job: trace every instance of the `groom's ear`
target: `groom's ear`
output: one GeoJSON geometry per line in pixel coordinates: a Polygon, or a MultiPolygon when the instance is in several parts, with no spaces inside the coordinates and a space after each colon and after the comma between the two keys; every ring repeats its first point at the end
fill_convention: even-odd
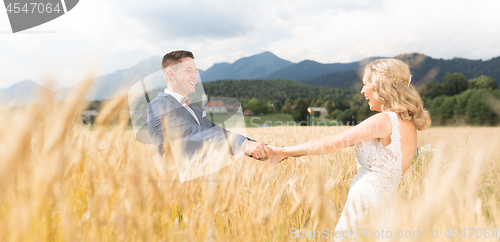
{"type": "Polygon", "coordinates": [[[173,73],[171,69],[162,69],[162,71],[161,72],[164,79],[164,80],[168,82],[170,79],[171,81],[173,77],[173,73]]]}
{"type": "Polygon", "coordinates": [[[170,80],[174,80],[174,74],[172,69],[168,68],[169,69],[163,69],[162,73],[164,78],[166,81],[170,80]]]}

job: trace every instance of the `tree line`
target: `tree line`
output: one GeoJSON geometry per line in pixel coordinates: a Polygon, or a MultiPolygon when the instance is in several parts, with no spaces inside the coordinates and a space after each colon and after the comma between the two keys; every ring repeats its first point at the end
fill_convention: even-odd
{"type": "MultiPolygon", "coordinates": [[[[350,89],[345,89],[313,86],[286,79],[276,79],[272,80],[224,80],[203,83],[206,94],[210,97],[231,97],[239,100],[244,110],[250,109],[255,115],[277,113],[290,114],[298,122],[307,120],[307,107],[325,107],[328,112],[326,118],[335,119],[343,124],[356,124],[376,113],[370,110],[369,106],[363,95],[350,89]]],[[[423,85],[419,89],[419,93],[422,98],[425,108],[429,109],[433,125],[500,125],[500,93],[496,80],[487,76],[482,76],[468,80],[463,73],[447,73],[441,82],[437,80],[423,85]]],[[[103,103],[99,101],[91,101],[87,110],[99,110],[103,103]]]]}
{"type": "Polygon", "coordinates": [[[204,89],[208,96],[213,97],[234,97],[240,101],[244,110],[248,109],[257,115],[261,114],[280,113],[293,115],[295,122],[306,121],[308,114],[307,107],[325,107],[328,112],[327,118],[332,119],[336,119],[344,124],[354,124],[376,113],[371,111],[363,95],[350,89],[345,89],[307,85],[292,80],[284,79],[275,79],[273,80],[223,80],[203,83],[204,89]]]}
{"type": "Polygon", "coordinates": [[[496,79],[486,76],[482,76],[468,80],[463,73],[447,73],[440,84],[436,79],[431,83],[425,84],[419,89],[419,93],[423,100],[425,107],[429,110],[433,125],[481,125],[496,126],[500,124],[500,91],[497,87],[496,79]]]}
{"type": "MultiPolygon", "coordinates": [[[[312,86],[285,79],[266,81],[260,80],[254,81],[221,81],[205,83],[205,89],[208,95],[233,96],[241,102],[244,109],[250,109],[255,114],[282,113],[291,114],[297,122],[307,120],[307,107],[325,107],[328,112],[327,118],[335,119],[343,124],[356,124],[376,113],[370,110],[369,106],[364,97],[358,92],[347,89],[332,88],[312,86]]],[[[468,80],[464,73],[446,73],[441,82],[437,80],[423,85],[419,88],[419,93],[422,98],[424,105],[429,111],[434,125],[499,125],[500,119],[500,90],[495,79],[484,75],[468,80]]]]}

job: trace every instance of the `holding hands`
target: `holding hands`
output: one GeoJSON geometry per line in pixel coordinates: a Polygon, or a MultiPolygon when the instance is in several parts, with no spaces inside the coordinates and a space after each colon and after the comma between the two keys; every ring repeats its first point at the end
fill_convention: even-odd
{"type": "MultiPolygon", "coordinates": [[[[255,159],[264,160],[268,159],[266,166],[270,166],[275,165],[293,155],[288,155],[287,149],[288,147],[281,147],[281,148],[265,144],[261,142],[254,141],[248,140],[245,144],[244,149],[246,154],[255,159]]],[[[298,157],[302,155],[297,155],[292,157],[298,157]]]]}
{"type": "Polygon", "coordinates": [[[261,159],[269,156],[269,150],[268,146],[261,142],[247,140],[244,145],[244,147],[245,153],[255,159],[261,159]]]}
{"type": "Polygon", "coordinates": [[[286,156],[284,151],[285,149],[284,147],[280,148],[272,146],[268,146],[269,150],[269,154],[268,159],[269,157],[269,161],[266,165],[266,166],[270,166],[275,165],[288,158],[288,156],[286,156]]]}

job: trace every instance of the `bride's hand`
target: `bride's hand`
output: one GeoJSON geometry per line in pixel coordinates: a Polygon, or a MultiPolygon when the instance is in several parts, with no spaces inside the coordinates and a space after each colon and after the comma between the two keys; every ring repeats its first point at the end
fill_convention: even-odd
{"type": "Polygon", "coordinates": [[[284,148],[280,148],[272,146],[268,146],[269,150],[269,154],[268,159],[269,157],[269,162],[265,165],[267,166],[271,166],[279,163],[284,160],[288,158],[284,153],[284,148]]]}

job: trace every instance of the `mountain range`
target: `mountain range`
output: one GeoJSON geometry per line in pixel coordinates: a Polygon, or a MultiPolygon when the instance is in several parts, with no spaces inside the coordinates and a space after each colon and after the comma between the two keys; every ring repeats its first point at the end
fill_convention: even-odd
{"type": "MultiPolygon", "coordinates": [[[[458,72],[463,74],[469,79],[475,78],[484,75],[489,76],[497,80],[497,85],[500,80],[500,56],[487,61],[479,60],[471,60],[460,58],[455,58],[450,60],[436,59],[430,57],[422,54],[412,53],[414,54],[402,54],[394,57],[410,65],[412,76],[412,85],[416,86],[417,88],[426,83],[431,83],[434,79],[441,83],[447,72],[453,73],[458,72]]],[[[315,86],[319,86],[357,89],[361,89],[361,75],[363,68],[357,70],[334,72],[314,77],[300,82],[315,86]]]]}
{"type": "MultiPolygon", "coordinates": [[[[200,78],[205,82],[230,79],[235,80],[248,79],[246,80],[288,79],[315,86],[321,86],[354,89],[359,89],[362,71],[365,65],[374,60],[387,57],[370,57],[356,62],[323,64],[312,60],[306,60],[296,63],[279,58],[271,52],[267,51],[256,55],[242,58],[232,63],[218,63],[204,71],[200,70],[200,78]]],[[[414,54],[404,54],[393,57],[408,63],[411,67],[413,85],[419,86],[437,79],[440,83],[446,72],[461,72],[469,79],[484,75],[500,80],[500,56],[487,61],[456,58],[449,60],[435,59],[423,54],[412,53],[414,54]]],[[[97,77],[91,90],[87,96],[87,100],[97,100],[110,99],[116,94],[126,92],[134,83],[151,74],[160,70],[161,57],[155,56],[140,61],[132,67],[115,71],[109,74],[97,77]]],[[[0,90],[0,104],[14,106],[30,104],[34,99],[35,95],[42,87],[34,82],[26,80],[0,90]]],[[[64,100],[72,87],[58,89],[52,93],[57,100],[64,100]]]]}
{"type": "Polygon", "coordinates": [[[0,89],[0,104],[4,106],[20,106],[29,104],[33,102],[36,98],[39,93],[43,91],[47,91],[46,89],[37,83],[30,80],[24,80],[14,84],[8,88],[0,89]]]}
{"type": "Polygon", "coordinates": [[[200,72],[200,76],[204,82],[208,81],[232,79],[272,79],[270,78],[263,78],[270,75],[278,71],[294,64],[294,63],[280,58],[268,51],[261,53],[253,56],[241,58],[233,63],[226,63],[226,62],[215,64],[204,72],[200,72]]]}

